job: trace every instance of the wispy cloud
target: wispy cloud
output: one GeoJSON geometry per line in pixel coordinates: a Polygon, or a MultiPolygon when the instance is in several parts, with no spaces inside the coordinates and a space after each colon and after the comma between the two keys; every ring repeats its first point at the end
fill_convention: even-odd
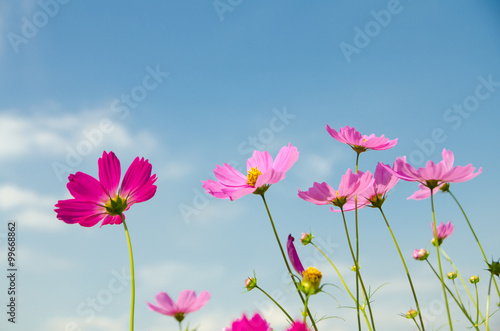
{"type": "Polygon", "coordinates": [[[45,231],[58,231],[63,229],[63,223],[57,220],[53,211],[55,203],[58,199],[30,190],[21,188],[11,184],[0,186],[0,209],[5,216],[18,222],[21,228],[26,228],[45,231]]]}

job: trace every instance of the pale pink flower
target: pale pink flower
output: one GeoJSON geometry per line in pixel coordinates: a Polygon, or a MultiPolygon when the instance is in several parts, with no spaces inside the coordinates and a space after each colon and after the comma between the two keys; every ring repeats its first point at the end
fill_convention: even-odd
{"type": "Polygon", "coordinates": [[[184,319],[184,315],[201,309],[210,299],[211,295],[207,290],[202,292],[196,297],[195,291],[189,290],[184,290],[179,295],[177,302],[174,302],[166,292],[159,292],[155,297],[157,305],[146,302],[150,310],[169,316],[173,316],[176,320],[180,322],[184,319]]]}
{"type": "Polygon", "coordinates": [[[245,195],[258,192],[258,189],[265,190],[269,185],[274,184],[285,178],[286,173],[297,160],[299,155],[297,148],[290,144],[281,148],[274,161],[268,152],[254,151],[253,156],[247,160],[247,170],[248,174],[246,176],[226,163],[221,166],[217,165],[214,173],[217,180],[212,180],[202,181],[204,189],[210,194],[217,198],[235,200],[245,195]]]}
{"type": "Polygon", "coordinates": [[[370,149],[373,150],[384,150],[389,149],[396,145],[398,139],[390,140],[382,135],[380,137],[376,137],[374,133],[368,136],[362,135],[352,127],[346,126],[338,130],[338,132],[327,124],[326,129],[333,138],[337,140],[350,146],[353,150],[357,152],[358,154],[370,149]]]}
{"type": "MultiPolygon", "coordinates": [[[[442,241],[453,233],[454,229],[454,225],[453,225],[450,220],[449,222],[445,224],[442,221],[440,224],[437,228],[437,234],[438,244],[441,245],[442,241]]],[[[432,242],[434,242],[435,235],[434,228],[434,222],[431,223],[433,235],[432,242]]]]}
{"type": "Polygon", "coordinates": [[[426,249],[422,248],[423,249],[415,249],[412,255],[413,258],[421,261],[427,259],[428,255],[429,257],[429,253],[426,249]]]}
{"type": "MultiPolygon", "coordinates": [[[[446,183],[450,183],[463,182],[473,178],[482,172],[482,167],[474,173],[475,168],[470,164],[466,166],[457,166],[453,167],[454,157],[451,151],[443,149],[442,156],[444,159],[437,164],[430,160],[427,163],[425,167],[416,169],[408,163],[406,161],[405,157],[402,158],[398,157],[394,164],[394,170],[387,166],[384,167],[394,175],[406,181],[417,181],[429,189],[429,197],[430,195],[430,190],[446,183]]],[[[422,196],[420,193],[418,196],[422,196]]]]}
{"type": "MultiPolygon", "coordinates": [[[[326,182],[320,183],[315,182],[312,187],[305,191],[297,190],[299,191],[298,196],[306,201],[311,202],[317,205],[324,205],[331,204],[337,207],[343,208],[345,204],[349,202],[355,196],[365,191],[369,187],[371,186],[374,180],[372,175],[368,170],[365,174],[361,171],[354,173],[349,168],[344,176],[343,174],[338,190],[335,190],[329,185],[326,182]]],[[[332,206],[332,211],[334,210],[332,206]]]]}
{"type": "Polygon", "coordinates": [[[55,206],[58,219],[70,224],[77,223],[85,227],[93,226],[103,219],[102,226],[108,224],[122,224],[123,212],[128,210],[133,204],[147,201],[154,196],[157,188],[154,184],[157,175],[151,175],[152,165],[143,158],[136,157],[128,169],[119,189],[118,189],[121,173],[120,162],[113,152],[107,153],[103,151],[103,156],[98,160],[99,176],[99,181],[90,175],[80,172],[69,176],[68,190],[74,198],[65,200],[59,200],[55,206]]]}

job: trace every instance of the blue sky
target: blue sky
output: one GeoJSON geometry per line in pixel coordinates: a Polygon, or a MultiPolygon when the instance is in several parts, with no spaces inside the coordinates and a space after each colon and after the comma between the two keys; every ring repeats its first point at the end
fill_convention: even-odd
{"type": "MultiPolygon", "coordinates": [[[[497,196],[500,179],[496,172],[499,159],[495,146],[500,118],[500,5],[495,1],[338,1],[334,2],[244,1],[108,1],[44,0],[0,3],[0,211],[0,264],[6,270],[6,228],[10,219],[18,223],[18,319],[15,326],[1,318],[1,329],[54,331],[63,330],[99,331],[127,329],[130,291],[128,251],[122,226],[85,228],[58,221],[53,211],[56,201],[70,197],[66,187],[66,176],[79,170],[97,177],[97,161],[104,150],[116,152],[124,171],[137,155],[149,159],[158,178],[156,197],[126,212],[136,263],[137,288],[136,330],[163,330],[177,328],[172,319],[149,311],[144,303],[162,290],[176,297],[183,289],[210,290],[213,299],[201,310],[186,317],[191,327],[199,325],[199,331],[220,330],[244,312],[260,311],[280,331],[286,320],[259,292],[244,293],[243,281],[255,271],[260,283],[299,318],[299,302],[283,275],[285,271],[263,204],[257,196],[247,196],[233,202],[211,198],[201,189],[201,181],[212,177],[215,166],[226,162],[242,166],[254,149],[267,150],[273,155],[290,142],[299,149],[300,158],[282,181],[265,193],[281,239],[310,230],[352,283],[350,257],[340,216],[297,198],[297,188],[305,190],[318,180],[337,186],[341,175],[356,162],[353,150],[329,137],[324,127],[354,126],[362,133],[400,139],[392,150],[362,154],[359,169],[374,171],[377,162],[391,163],[403,154],[417,167],[429,160],[440,161],[443,147],[454,151],[456,164],[483,167],[483,174],[468,182],[451,186],[465,208],[489,257],[499,258],[497,196]],[[91,298],[97,298],[99,308],[88,308],[91,298]],[[111,297],[106,297],[111,283],[117,285],[111,297]]],[[[387,230],[375,210],[360,211],[361,266],[371,288],[387,284],[375,295],[376,324],[383,329],[413,330],[410,322],[397,316],[412,307],[413,300],[387,230]]],[[[430,201],[406,201],[417,185],[400,181],[384,208],[408,261],[423,309],[428,312],[428,329],[436,329],[444,323],[440,287],[424,264],[410,260],[412,249],[430,246],[430,201]]],[[[456,232],[446,241],[446,249],[466,277],[480,273],[481,302],[484,312],[487,278],[481,258],[463,217],[448,195],[436,196],[438,222],[454,221],[456,232]]],[[[336,301],[324,293],[312,299],[311,308],[319,314],[343,317],[321,322],[320,330],[352,330],[356,315],[349,309],[339,309],[336,301]]],[[[324,271],[324,282],[340,285],[332,268],[309,247],[297,247],[301,257],[324,271]]],[[[330,286],[329,291],[344,305],[351,304],[346,293],[330,286]]],[[[1,279],[1,302],[7,302],[7,279],[1,279]]],[[[465,329],[464,319],[454,310],[457,327],[465,329]]],[[[497,315],[491,327],[500,326],[497,315]]]]}

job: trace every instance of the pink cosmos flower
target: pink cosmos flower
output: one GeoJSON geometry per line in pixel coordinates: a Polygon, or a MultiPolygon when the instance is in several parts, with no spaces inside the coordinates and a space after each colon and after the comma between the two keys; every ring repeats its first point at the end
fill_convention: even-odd
{"type": "Polygon", "coordinates": [[[179,295],[177,302],[174,302],[166,292],[159,292],[155,297],[157,305],[146,302],[150,310],[169,316],[173,316],[176,320],[180,322],[184,319],[184,315],[201,309],[210,299],[211,295],[207,290],[202,292],[196,297],[195,291],[189,290],[184,290],[179,295]]]}
{"type": "Polygon", "coordinates": [[[254,151],[253,156],[247,160],[247,169],[248,175],[244,175],[226,163],[222,166],[217,165],[214,171],[217,181],[213,180],[202,181],[204,189],[210,194],[217,198],[228,198],[231,200],[235,200],[245,195],[259,192],[258,189],[265,190],[272,184],[274,184],[285,178],[286,173],[297,160],[299,154],[296,148],[290,144],[281,148],[274,161],[268,152],[254,151]]]}
{"type": "Polygon", "coordinates": [[[359,154],[368,150],[384,150],[389,149],[396,145],[398,139],[390,140],[382,135],[379,138],[372,134],[370,136],[362,135],[352,127],[346,126],[340,129],[339,132],[327,125],[326,129],[333,138],[337,140],[350,146],[355,151],[359,154]]]}
{"type": "MultiPolygon", "coordinates": [[[[344,176],[343,174],[338,190],[334,190],[331,186],[324,182],[322,184],[315,182],[312,187],[307,190],[309,191],[299,191],[298,196],[306,201],[311,202],[317,205],[322,205],[331,204],[338,207],[343,208],[345,204],[349,202],[353,197],[362,193],[374,183],[373,175],[368,171],[364,174],[361,170],[357,174],[352,172],[349,168],[344,176]]],[[[334,211],[333,206],[330,210],[334,211]]]]}
{"type": "MultiPolygon", "coordinates": [[[[453,233],[454,229],[454,225],[450,221],[446,224],[445,225],[442,221],[440,224],[437,228],[437,232],[438,246],[439,244],[440,246],[444,239],[448,237],[453,233]]],[[[434,224],[433,222],[431,223],[433,235],[432,241],[434,244],[434,238],[435,234],[434,229],[434,224]]]]}
{"type": "Polygon", "coordinates": [[[271,329],[268,322],[264,319],[256,312],[253,317],[249,321],[245,315],[239,320],[233,322],[230,328],[225,328],[224,331],[271,331],[271,329]]]}
{"type": "MultiPolygon", "coordinates": [[[[428,195],[430,196],[430,190],[446,183],[464,182],[473,178],[482,172],[482,167],[475,174],[474,172],[475,168],[470,164],[464,167],[460,166],[453,167],[454,157],[453,153],[449,150],[443,149],[442,156],[444,159],[437,164],[430,160],[427,163],[425,167],[416,169],[407,162],[405,157],[396,159],[393,170],[389,166],[385,166],[387,170],[394,174],[396,176],[407,181],[417,181],[429,189],[428,195]]],[[[420,192],[418,196],[423,196],[420,192]]]]}
{"type": "Polygon", "coordinates": [[[302,277],[302,274],[304,270],[303,265],[302,265],[297,253],[296,249],[293,243],[294,241],[294,237],[290,234],[289,233],[287,244],[287,252],[291,263],[296,272],[302,277]]]}
{"type": "Polygon", "coordinates": [[[89,227],[93,226],[103,219],[102,226],[108,224],[121,224],[124,211],[128,210],[133,204],[146,201],[154,197],[157,187],[153,183],[157,180],[156,175],[151,176],[152,166],[148,161],[143,158],[136,157],[128,169],[118,190],[121,174],[120,162],[113,152],[107,153],[103,151],[103,156],[98,160],[99,180],[87,174],[79,172],[70,175],[67,187],[74,199],[60,200],[55,206],[58,219],[70,224],[78,223],[82,226],[89,227]]]}

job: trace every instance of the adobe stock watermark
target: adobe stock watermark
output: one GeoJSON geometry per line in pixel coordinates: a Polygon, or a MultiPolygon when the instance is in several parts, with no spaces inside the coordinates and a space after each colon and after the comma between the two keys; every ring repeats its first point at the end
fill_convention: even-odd
{"type": "Polygon", "coordinates": [[[352,44],[342,41],[339,46],[347,63],[351,63],[353,54],[360,54],[362,49],[366,48],[371,42],[375,38],[380,35],[383,29],[387,27],[392,22],[393,16],[400,14],[404,9],[399,0],[389,0],[386,5],[386,9],[382,9],[378,11],[371,10],[370,13],[373,19],[365,23],[363,28],[356,26],[353,29],[355,33],[352,44]]]}
{"type": "MultiPolygon", "coordinates": [[[[252,154],[254,150],[264,150],[267,146],[271,144],[277,134],[283,131],[286,127],[290,125],[291,122],[297,115],[289,113],[285,106],[281,111],[276,108],[272,110],[273,115],[270,119],[267,126],[263,127],[255,135],[250,135],[237,145],[236,149],[239,155],[242,156],[252,154]]],[[[193,197],[190,204],[180,204],[178,208],[181,214],[183,219],[187,224],[191,223],[193,217],[200,215],[201,212],[207,208],[210,202],[208,194],[202,189],[200,184],[200,187],[193,188],[193,197]]],[[[233,160],[233,161],[226,162],[239,171],[246,174],[246,168],[242,169],[241,163],[233,160]]],[[[209,173],[209,177],[213,179],[213,173],[209,173]]]]}
{"type": "MultiPolygon", "coordinates": [[[[92,153],[93,149],[101,144],[105,136],[114,132],[116,128],[115,123],[109,118],[102,118],[96,126],[89,130],[82,130],[83,138],[74,146],[67,145],[66,148],[65,162],[52,162],[52,167],[59,181],[64,182],[69,174],[74,173],[76,167],[80,165],[84,157],[92,153]]],[[[110,111],[119,115],[119,119],[124,120],[129,116],[131,110],[136,108],[146,99],[150,92],[158,88],[165,78],[169,76],[169,73],[161,71],[159,64],[154,69],[150,66],[145,67],[146,74],[143,77],[141,83],[131,88],[130,93],[123,93],[120,97],[113,100],[110,106],[110,111]]]]}
{"type": "Polygon", "coordinates": [[[231,12],[243,2],[243,0],[214,0],[212,4],[213,4],[214,9],[218,16],[220,21],[224,21],[226,12],[231,12]]]}
{"type": "MultiPolygon", "coordinates": [[[[479,110],[481,103],[491,97],[500,86],[500,81],[495,81],[492,74],[485,76],[482,75],[477,77],[478,83],[471,94],[467,95],[461,102],[455,103],[444,111],[442,117],[444,122],[450,125],[451,129],[457,130],[462,126],[463,120],[468,118],[474,113],[479,110]]],[[[445,129],[438,127],[431,131],[430,137],[421,140],[417,139],[413,140],[417,148],[408,154],[408,161],[416,166],[422,165],[427,159],[431,155],[436,151],[437,145],[442,144],[448,139],[445,129]]]]}
{"type": "Polygon", "coordinates": [[[23,16],[21,20],[22,22],[19,33],[10,32],[6,35],[12,48],[16,54],[20,52],[20,46],[28,44],[30,40],[36,37],[39,31],[47,25],[51,19],[55,17],[60,12],[61,5],[65,5],[71,1],[69,0],[39,0],[37,3],[37,9],[30,18],[23,16]]]}
{"type": "MultiPolygon", "coordinates": [[[[111,273],[113,276],[108,282],[105,288],[100,289],[93,295],[88,297],[76,307],[76,312],[79,317],[84,318],[83,321],[86,324],[92,323],[98,313],[103,312],[107,306],[109,306],[117,296],[127,289],[131,282],[131,278],[129,270],[123,266],[121,273],[113,269],[111,273]]],[[[80,324],[74,321],[66,324],[64,330],[65,331],[81,331],[83,330],[80,324]]]]}

